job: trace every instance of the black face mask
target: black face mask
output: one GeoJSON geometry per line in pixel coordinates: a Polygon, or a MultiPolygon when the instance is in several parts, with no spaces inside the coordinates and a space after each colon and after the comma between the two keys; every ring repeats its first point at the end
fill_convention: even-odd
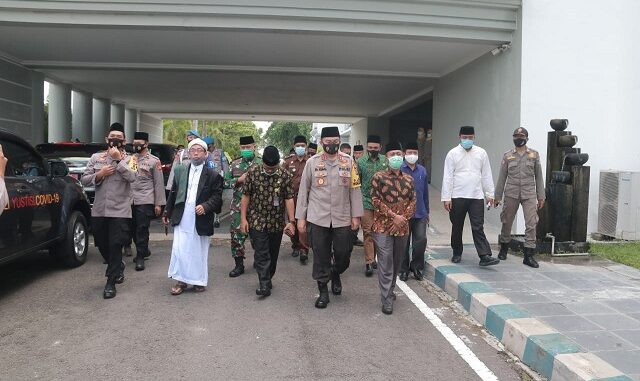
{"type": "Polygon", "coordinates": [[[146,145],[139,144],[135,144],[137,145],[134,145],[134,149],[136,152],[140,152],[146,148],[146,145]]]}
{"type": "Polygon", "coordinates": [[[333,143],[329,144],[323,144],[323,148],[326,153],[332,155],[336,154],[338,150],[339,146],[339,144],[333,143]]]}
{"type": "Polygon", "coordinates": [[[369,150],[367,151],[370,157],[374,159],[378,157],[379,153],[379,151],[371,150],[369,150]]]}
{"type": "Polygon", "coordinates": [[[514,144],[516,147],[520,147],[524,146],[527,142],[528,141],[524,138],[514,138],[513,140],[514,144]]]}
{"type": "Polygon", "coordinates": [[[123,146],[123,140],[116,138],[109,138],[108,140],[108,144],[110,148],[115,148],[113,147],[120,148],[123,146]]]}

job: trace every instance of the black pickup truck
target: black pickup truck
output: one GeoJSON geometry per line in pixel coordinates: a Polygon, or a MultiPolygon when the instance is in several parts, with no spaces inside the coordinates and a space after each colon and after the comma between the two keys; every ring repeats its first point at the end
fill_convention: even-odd
{"type": "Polygon", "coordinates": [[[43,249],[49,249],[50,253],[62,264],[69,267],[78,267],[86,261],[89,239],[90,204],[78,180],[70,176],[67,165],[62,160],[46,160],[27,142],[16,135],[0,129],[0,143],[8,160],[5,175],[5,181],[9,197],[9,204],[0,216],[0,265],[26,254],[43,249]]]}

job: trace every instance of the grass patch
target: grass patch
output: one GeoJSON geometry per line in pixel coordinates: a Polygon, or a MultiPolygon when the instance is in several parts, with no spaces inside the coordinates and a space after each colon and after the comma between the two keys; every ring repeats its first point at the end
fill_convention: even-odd
{"type": "Polygon", "coordinates": [[[591,244],[590,253],[594,254],[607,259],[623,264],[639,269],[640,269],[640,242],[627,242],[603,243],[593,242],[591,244]]]}

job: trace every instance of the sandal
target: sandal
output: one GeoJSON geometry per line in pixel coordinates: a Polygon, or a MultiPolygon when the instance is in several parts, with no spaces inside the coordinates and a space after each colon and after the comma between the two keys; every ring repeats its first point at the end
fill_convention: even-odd
{"type": "Polygon", "coordinates": [[[178,295],[182,294],[187,287],[187,284],[186,284],[182,282],[179,282],[171,288],[171,294],[174,295],[178,295]]]}
{"type": "Polygon", "coordinates": [[[205,286],[196,286],[198,285],[194,286],[194,290],[196,293],[203,292],[206,290],[205,286]]]}

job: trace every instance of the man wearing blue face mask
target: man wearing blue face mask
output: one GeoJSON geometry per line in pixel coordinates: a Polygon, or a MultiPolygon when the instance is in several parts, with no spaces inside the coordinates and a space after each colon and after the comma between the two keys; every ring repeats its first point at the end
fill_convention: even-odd
{"type": "Polygon", "coordinates": [[[460,263],[463,249],[462,236],[465,218],[468,212],[475,247],[480,258],[480,266],[486,266],[498,264],[500,260],[491,256],[491,249],[483,230],[485,202],[493,205],[494,185],[489,160],[486,151],[480,147],[474,145],[475,133],[474,126],[462,126],[459,133],[460,143],[448,152],[445,161],[443,182],[441,196],[445,208],[449,213],[450,220],[452,224],[451,241],[451,246],[453,250],[452,263],[460,263]]]}
{"type": "MultiPolygon", "coordinates": [[[[292,180],[294,196],[294,206],[297,202],[297,197],[300,185],[302,174],[308,158],[307,153],[307,141],[305,136],[298,135],[294,139],[294,153],[286,158],[282,166],[292,175],[292,180]]],[[[295,234],[290,237],[292,244],[292,257],[300,257],[300,263],[304,265],[308,259],[308,247],[301,242],[297,229],[296,228],[295,234]]]]}

